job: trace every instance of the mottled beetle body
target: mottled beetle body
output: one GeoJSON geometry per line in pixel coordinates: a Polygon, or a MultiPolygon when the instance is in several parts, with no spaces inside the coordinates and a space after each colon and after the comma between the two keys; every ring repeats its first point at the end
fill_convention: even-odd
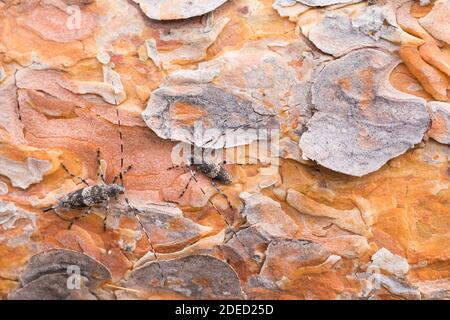
{"type": "MultiPolygon", "coordinates": [[[[189,180],[183,189],[179,197],[182,198],[187,190],[188,190],[189,186],[192,181],[198,182],[196,176],[198,172],[202,173],[204,175],[209,178],[211,185],[226,199],[228,203],[230,208],[232,207],[227,195],[222,192],[217,186],[216,182],[220,182],[221,184],[228,185],[232,183],[232,177],[230,173],[226,170],[222,164],[206,160],[204,157],[192,156],[188,156],[186,160],[187,163],[184,165],[176,165],[167,169],[170,170],[177,168],[188,168],[191,175],[189,180]]],[[[200,188],[201,192],[206,196],[206,194],[202,188],[200,188]]],[[[215,207],[213,203],[209,199],[208,201],[215,207]]]]}
{"type": "Polygon", "coordinates": [[[115,183],[111,184],[98,184],[90,186],[71,192],[66,195],[54,206],[45,210],[48,211],[62,208],[65,209],[80,209],[89,208],[95,205],[104,203],[112,198],[117,198],[117,196],[125,193],[125,188],[118,184],[115,183]]]}
{"type": "Polygon", "coordinates": [[[228,185],[232,183],[232,178],[228,171],[219,163],[209,162],[192,156],[189,160],[189,165],[195,165],[198,171],[199,171],[207,176],[212,179],[220,182],[224,184],[228,185]]]}

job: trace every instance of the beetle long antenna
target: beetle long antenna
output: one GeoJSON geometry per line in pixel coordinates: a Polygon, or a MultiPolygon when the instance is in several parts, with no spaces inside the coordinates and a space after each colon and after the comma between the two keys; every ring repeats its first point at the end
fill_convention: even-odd
{"type": "Polygon", "coordinates": [[[121,123],[119,112],[118,108],[116,108],[116,112],[118,128],[120,141],[120,170],[119,177],[122,188],[124,185],[123,177],[124,171],[123,173],[124,161],[124,157],[123,159],[124,152],[123,137],[121,123]]]}
{"type": "MultiPolygon", "coordinates": [[[[191,177],[197,184],[197,186],[205,197],[206,197],[208,202],[218,213],[223,219],[228,229],[232,232],[233,236],[232,238],[236,239],[251,258],[253,256],[249,250],[239,238],[239,237],[233,227],[222,212],[212,201],[207,195],[206,193],[200,185],[196,177],[196,173],[189,164],[188,169],[191,175],[191,177]]],[[[226,244],[230,239],[224,242],[226,244]]]]}
{"type": "Polygon", "coordinates": [[[79,176],[77,176],[69,171],[67,167],[62,163],[61,162],[61,166],[66,173],[73,179],[77,179],[79,180],[87,186],[89,186],[89,183],[83,178],[79,176]]]}
{"type": "MultiPolygon", "coordinates": [[[[150,247],[155,257],[155,261],[160,271],[162,280],[164,285],[165,279],[163,270],[161,266],[155,249],[153,243],[138,214],[138,209],[131,205],[127,196],[125,194],[125,201],[128,208],[133,214],[138,222],[140,226],[146,237],[150,247]]],[[[124,187],[124,180],[123,176],[132,167],[130,166],[124,171],[124,161],[123,157],[124,151],[123,137],[121,124],[119,112],[118,108],[116,108],[117,121],[120,141],[120,168],[119,177],[121,186],[124,187]]],[[[114,181],[117,180],[115,176],[114,181]]]]}
{"type": "Polygon", "coordinates": [[[164,284],[165,280],[165,276],[162,268],[159,262],[159,259],[150,236],[145,228],[144,224],[143,223],[138,214],[140,210],[134,207],[130,204],[129,199],[125,196],[125,201],[128,207],[129,211],[131,211],[135,217],[139,224],[142,230],[146,237],[148,243],[152,251],[155,258],[155,262],[157,265],[159,269],[161,276],[163,284],[164,284]]]}

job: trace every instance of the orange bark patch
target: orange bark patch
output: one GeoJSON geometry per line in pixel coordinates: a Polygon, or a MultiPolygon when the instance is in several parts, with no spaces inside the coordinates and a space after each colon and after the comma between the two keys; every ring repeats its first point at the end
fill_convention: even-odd
{"type": "Polygon", "coordinates": [[[369,68],[361,72],[360,77],[364,89],[361,98],[359,102],[359,107],[363,110],[367,109],[371,104],[373,100],[374,96],[374,92],[373,90],[374,86],[373,79],[373,73],[372,69],[369,68]]]}
{"type": "Polygon", "coordinates": [[[181,101],[178,101],[174,103],[173,108],[173,119],[180,121],[186,124],[187,125],[193,125],[195,121],[196,121],[202,118],[205,114],[204,109],[203,111],[201,107],[186,103],[181,101]]]}
{"type": "Polygon", "coordinates": [[[433,119],[431,127],[428,133],[431,136],[442,136],[446,135],[449,130],[446,119],[441,115],[437,113],[436,113],[433,119]]]}
{"type": "Polygon", "coordinates": [[[340,79],[339,79],[338,83],[344,91],[349,91],[351,87],[350,81],[351,81],[349,77],[345,77],[340,79]]]}
{"type": "Polygon", "coordinates": [[[433,3],[431,3],[425,6],[419,4],[421,3],[418,2],[414,2],[411,6],[410,15],[415,18],[420,18],[425,16],[430,12],[433,7],[433,3]]]}
{"type": "Polygon", "coordinates": [[[423,86],[427,92],[431,94],[437,101],[447,101],[447,89],[449,84],[446,75],[440,71],[426,63],[421,57],[417,46],[411,45],[402,45],[399,52],[401,58],[407,67],[423,86]]]}
{"type": "Polygon", "coordinates": [[[419,47],[419,51],[422,58],[431,65],[443,72],[448,76],[450,76],[450,59],[448,55],[444,54],[435,43],[427,43],[419,47]]]}
{"type": "MultiPolygon", "coordinates": [[[[371,68],[367,68],[358,75],[358,79],[361,84],[362,88],[361,98],[359,100],[359,105],[360,109],[364,110],[368,108],[371,104],[373,100],[374,96],[374,92],[373,87],[374,87],[373,78],[373,72],[371,68]]],[[[344,92],[350,96],[354,96],[356,92],[355,93],[351,92],[357,88],[353,88],[352,79],[349,77],[344,77],[338,80],[338,84],[344,92]]]]}
{"type": "Polygon", "coordinates": [[[302,75],[301,69],[303,65],[303,61],[299,60],[293,60],[288,63],[289,67],[290,66],[297,70],[297,78],[298,80],[302,80],[303,76],[302,75]]]}
{"type": "Polygon", "coordinates": [[[427,92],[424,89],[414,76],[403,63],[397,66],[392,72],[390,76],[390,82],[397,90],[423,98],[427,100],[432,100],[431,95],[427,92]]]}

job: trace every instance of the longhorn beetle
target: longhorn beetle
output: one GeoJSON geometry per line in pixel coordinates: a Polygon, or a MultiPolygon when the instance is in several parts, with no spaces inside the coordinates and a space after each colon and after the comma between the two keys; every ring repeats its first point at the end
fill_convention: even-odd
{"type": "MultiPolygon", "coordinates": [[[[105,174],[100,157],[100,149],[97,150],[98,180],[97,184],[90,185],[85,179],[76,176],[69,171],[63,163],[62,168],[73,178],[77,178],[87,186],[69,193],[61,198],[58,203],[53,206],[42,210],[45,212],[54,211],[55,214],[63,220],[70,221],[69,230],[74,222],[90,214],[93,207],[99,205],[104,205],[106,212],[103,222],[103,227],[106,231],[106,221],[109,211],[109,203],[111,199],[117,200],[119,195],[125,194],[126,190],[124,186],[124,176],[132,167],[131,165],[124,169],[123,152],[124,154],[123,137],[121,127],[121,123],[118,109],[116,109],[117,121],[119,130],[120,146],[120,172],[114,176],[112,183],[108,184],[105,178],[105,174]],[[57,211],[60,209],[81,209],[86,211],[84,213],[73,218],[68,218],[62,215],[57,211]],[[119,179],[120,183],[117,183],[119,179]]],[[[128,211],[132,212],[138,222],[146,237],[161,272],[163,282],[165,277],[157,255],[150,237],[145,228],[138,214],[139,210],[131,205],[126,194],[124,198],[128,211]]]]}
{"type": "MultiPolygon", "coordinates": [[[[218,187],[216,182],[220,182],[221,184],[228,185],[232,183],[232,177],[230,173],[223,166],[226,162],[219,163],[208,160],[204,157],[203,152],[206,148],[201,148],[201,152],[202,156],[200,158],[194,150],[199,147],[190,145],[194,148],[193,155],[187,156],[187,163],[185,166],[189,169],[191,176],[189,180],[180,195],[180,198],[183,197],[188,188],[190,184],[193,180],[197,183],[196,176],[197,172],[200,172],[209,178],[211,184],[216,190],[220,194],[225,198],[230,208],[232,208],[232,206],[227,195],[221,191],[218,187]]],[[[215,138],[212,138],[202,145],[206,145],[210,143],[215,142],[221,137],[226,134],[223,131],[220,135],[215,138]]],[[[182,167],[184,166],[176,165],[175,166],[169,167],[168,170],[182,167]]],[[[230,133],[234,132],[242,128],[234,128],[230,133]]],[[[200,188],[201,192],[206,196],[206,195],[202,188],[200,188]]],[[[263,120],[259,120],[254,123],[260,123],[263,120]]],[[[215,207],[212,202],[209,203],[215,207]]],[[[220,212],[220,211],[216,208],[220,212]]]]}
{"type": "MultiPolygon", "coordinates": [[[[112,183],[108,184],[105,180],[104,172],[102,172],[102,167],[100,157],[100,149],[97,150],[97,163],[99,167],[98,175],[100,180],[97,184],[89,185],[85,179],[74,175],[62,164],[63,169],[73,178],[78,178],[87,186],[67,194],[55,205],[43,210],[46,212],[53,210],[60,218],[70,221],[69,228],[70,229],[74,222],[90,214],[93,207],[99,205],[105,205],[107,214],[109,210],[109,203],[112,198],[117,199],[118,196],[125,193],[125,189],[123,183],[123,175],[129,171],[132,167],[130,166],[114,177],[112,183]],[[87,212],[69,220],[58,212],[59,209],[81,209],[87,212]],[[120,184],[116,183],[120,177],[120,184]]],[[[106,220],[107,216],[105,214],[104,224],[104,228],[106,228],[106,220]]]]}
{"type": "MultiPolygon", "coordinates": [[[[206,160],[202,157],[194,156],[187,156],[187,164],[184,166],[180,165],[176,165],[168,168],[167,170],[171,170],[173,169],[187,167],[191,174],[190,178],[180,194],[179,198],[182,198],[187,190],[188,190],[189,186],[192,181],[198,182],[196,178],[197,172],[200,172],[209,178],[211,184],[216,190],[220,194],[225,198],[230,208],[232,208],[232,206],[227,195],[220,190],[217,185],[216,181],[226,185],[232,184],[232,179],[231,175],[225,168],[222,164],[206,160]]],[[[206,194],[201,187],[200,189],[206,197],[206,194]]]]}
{"type": "MultiPolygon", "coordinates": [[[[195,154],[187,157],[185,165],[176,165],[168,168],[167,170],[171,170],[177,168],[188,168],[191,175],[186,185],[183,189],[179,197],[182,198],[189,187],[190,183],[193,181],[198,182],[196,177],[198,172],[199,172],[208,177],[211,184],[219,194],[223,196],[227,202],[229,207],[232,208],[231,202],[226,194],[218,188],[217,182],[226,185],[232,184],[232,176],[223,165],[226,161],[220,162],[214,162],[207,159],[203,155],[204,148],[200,148],[202,156],[200,158],[195,151],[196,147],[195,145],[191,145],[191,154],[195,154]],[[194,148],[194,152],[192,153],[192,148],[194,148]]],[[[226,224],[228,230],[232,232],[232,236],[236,239],[248,254],[251,258],[253,256],[247,247],[239,238],[233,226],[228,221],[224,215],[211,200],[203,189],[199,186],[201,192],[206,197],[208,202],[221,216],[226,224]]],[[[223,132],[218,136],[212,138],[205,143],[201,144],[204,146],[219,141],[217,140],[227,133],[223,132]]],[[[249,125],[244,125],[244,126],[232,129],[229,133],[232,133],[249,125]]],[[[259,120],[254,123],[259,123],[264,120],[259,120]]],[[[225,240],[225,243],[232,239],[225,240]]]]}
{"type": "MultiPolygon", "coordinates": [[[[197,175],[198,171],[208,177],[211,184],[219,194],[223,196],[227,202],[229,207],[232,208],[231,203],[227,195],[220,190],[216,182],[226,185],[232,184],[232,175],[227,171],[223,165],[226,162],[218,163],[207,160],[203,157],[193,156],[192,155],[187,157],[187,165],[176,165],[168,168],[167,170],[170,170],[178,168],[187,168],[190,173],[190,178],[180,194],[178,198],[182,198],[188,189],[191,182],[194,181],[198,184],[197,175]]],[[[203,195],[208,199],[208,203],[221,215],[229,230],[233,233],[233,236],[237,236],[233,226],[229,223],[227,219],[207,195],[203,188],[199,186],[199,188],[203,195]]],[[[236,238],[245,249],[247,247],[236,237],[236,238]]]]}

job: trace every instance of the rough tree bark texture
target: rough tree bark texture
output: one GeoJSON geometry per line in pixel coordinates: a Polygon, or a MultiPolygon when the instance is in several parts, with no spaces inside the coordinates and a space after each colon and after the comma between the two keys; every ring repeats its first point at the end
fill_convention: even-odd
{"type": "Polygon", "coordinates": [[[450,298],[450,108],[448,91],[450,72],[450,1],[358,0],[0,0],[0,299],[205,299],[209,298],[228,299],[446,299],[450,298]],[[221,152],[225,146],[236,161],[209,167],[213,179],[223,169],[232,176],[232,183],[212,185],[209,177],[199,171],[194,179],[188,169],[174,166],[174,150],[191,145],[221,152]],[[66,194],[93,184],[113,185],[113,177],[131,164],[132,168],[124,176],[124,189],[115,187],[120,196],[86,210],[43,211],[57,204],[66,194]],[[249,152],[278,142],[278,150],[268,155],[249,152]],[[106,172],[105,182],[99,182],[97,152],[100,148],[100,172],[106,172]],[[67,287],[71,276],[79,274],[78,288],[67,287]],[[59,216],[70,218],[89,212],[71,225],[59,216]]]}

